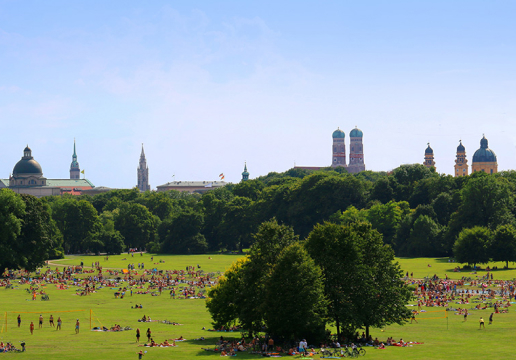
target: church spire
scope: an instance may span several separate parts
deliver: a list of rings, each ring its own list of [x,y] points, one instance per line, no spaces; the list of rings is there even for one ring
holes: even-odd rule
[[[247,181],[249,178],[249,172],[248,172],[246,163],[245,161],[244,172],[242,174],[242,181]]]
[[[148,174],[148,167],[146,163],[146,159],[144,149],[143,142],[142,144],[141,154],[140,157],[139,166],[137,170],[138,189],[143,192],[146,191],[150,191],[150,186],[148,180],[149,179]]]
[[[70,179],[80,179],[80,169],[78,161],[77,162],[76,146],[75,137],[74,139],[74,149],[72,157],[72,161],[70,167]]]

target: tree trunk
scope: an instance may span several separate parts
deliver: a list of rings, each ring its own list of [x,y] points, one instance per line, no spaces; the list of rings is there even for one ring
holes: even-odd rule
[[[370,338],[369,337],[369,325],[366,325],[366,339]]]
[[[339,341],[340,337],[340,324],[339,319],[340,318],[336,317],[336,321],[337,333],[337,338]]]

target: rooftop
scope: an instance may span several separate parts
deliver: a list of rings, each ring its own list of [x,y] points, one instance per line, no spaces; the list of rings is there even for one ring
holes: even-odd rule
[[[156,187],[203,187],[207,185],[212,184],[213,187],[218,187],[225,186],[227,183],[223,181],[172,181],[174,182],[169,182],[165,184]]]
[[[85,179],[47,179],[47,186],[58,187],[68,187],[72,188],[81,187],[95,187],[89,180]]]

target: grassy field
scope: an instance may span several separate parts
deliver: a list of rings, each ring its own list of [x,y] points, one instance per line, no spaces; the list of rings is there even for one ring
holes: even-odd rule
[[[26,292],[27,285],[15,285],[14,289],[0,288],[0,314],[3,326],[0,338],[3,342],[11,341],[17,345],[23,340],[27,342],[27,352],[15,355],[22,358],[33,359],[137,359],[137,352],[143,349],[149,351],[143,359],[190,359],[219,358],[218,354],[206,352],[200,348],[214,344],[220,335],[227,337],[238,337],[239,333],[222,333],[203,331],[202,327],[211,328],[210,319],[202,299],[188,300],[170,299],[167,293],[161,296],[139,295],[127,296],[123,299],[115,299],[112,288],[104,288],[89,296],[77,296],[73,286],[66,290],[58,290],[55,285],[47,285],[45,291],[50,295],[50,301],[32,300],[30,294]],[[425,344],[406,348],[389,348],[382,350],[367,349],[366,357],[376,359],[459,359],[468,354],[478,354],[485,358],[508,358],[513,354],[512,337],[516,327],[516,308],[510,308],[509,314],[496,314],[493,325],[487,325],[490,310],[473,311],[467,322],[450,312],[448,318],[436,319],[443,316],[444,312],[427,314],[419,318],[419,323],[372,330],[372,336],[384,340],[389,336],[407,341],[419,341]],[[84,256],[80,257],[70,256],[53,264],[78,265],[83,261],[86,267],[99,260],[104,268],[126,268],[128,263],[145,262],[146,268],[169,269],[183,269],[187,266],[200,266],[207,272],[224,271],[239,256],[231,255],[169,256],[155,256],[152,262],[150,254],[136,255],[132,258],[126,254],[110,257],[108,262],[102,257]],[[454,273],[453,269],[456,265],[444,259],[399,259],[402,268],[420,278],[436,274],[453,278],[483,276],[485,272],[474,274],[470,272]],[[145,331],[149,326],[156,343],[182,336],[189,341],[179,342],[176,348],[139,348],[135,342],[135,330],[138,326],[142,333],[142,341],[146,340]],[[115,332],[89,332],[89,309],[94,313],[94,326],[102,325],[108,327],[118,324],[131,327],[133,331]],[[156,323],[140,323],[136,321],[145,314],[153,319],[174,321],[185,325],[177,326]],[[63,328],[60,332],[49,327],[48,318],[51,312],[56,320],[59,315],[63,320]],[[495,279],[512,279],[516,277],[516,269],[495,271]],[[486,330],[479,330],[478,320],[481,315],[486,320]],[[38,318],[41,312],[45,318],[43,329],[38,329]],[[74,326],[77,317],[81,323],[80,333],[75,335]],[[247,359],[261,356],[239,353],[237,357]],[[18,328],[15,321],[19,312],[22,317],[22,326]],[[35,325],[34,335],[30,335],[29,325],[32,320]],[[144,309],[130,309],[136,304],[142,303]],[[60,312],[80,309],[88,310],[84,312]],[[195,341],[201,336],[205,337],[206,341]],[[6,330],[4,315],[8,311]],[[489,264],[501,268],[504,264]],[[437,317],[434,319],[424,319],[424,317]]]

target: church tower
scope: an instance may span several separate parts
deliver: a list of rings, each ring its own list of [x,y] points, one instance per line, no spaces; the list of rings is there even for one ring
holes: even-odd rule
[[[428,142],[428,146],[426,150],[425,151],[425,160],[423,165],[427,167],[428,168],[435,167],[435,164],[433,151]]]
[[[146,163],[146,160],[143,145],[142,143],[142,148],[140,157],[139,166],[137,170],[138,183],[137,187],[141,192],[150,191],[150,186],[148,180],[149,179],[148,174],[148,167]]]
[[[245,162],[244,172],[242,174],[242,181],[247,181],[249,178],[249,173],[247,169],[246,163]]]
[[[72,157],[72,162],[70,166],[70,179],[80,179],[80,169],[79,164],[77,160],[76,149],[75,138],[74,140],[74,151]]]
[[[334,131],[332,135],[333,139],[333,146],[332,167],[346,167],[346,162],[345,139],[345,133],[338,128],[338,129]]]
[[[466,176],[468,175],[468,168],[465,150],[465,148],[460,140],[460,143],[457,149],[455,164],[454,169],[455,167],[455,177]]]
[[[363,132],[356,127],[350,133],[350,150],[348,170],[349,173],[357,173],[365,170],[364,158],[363,149],[363,141],[362,143],[363,136]]]

